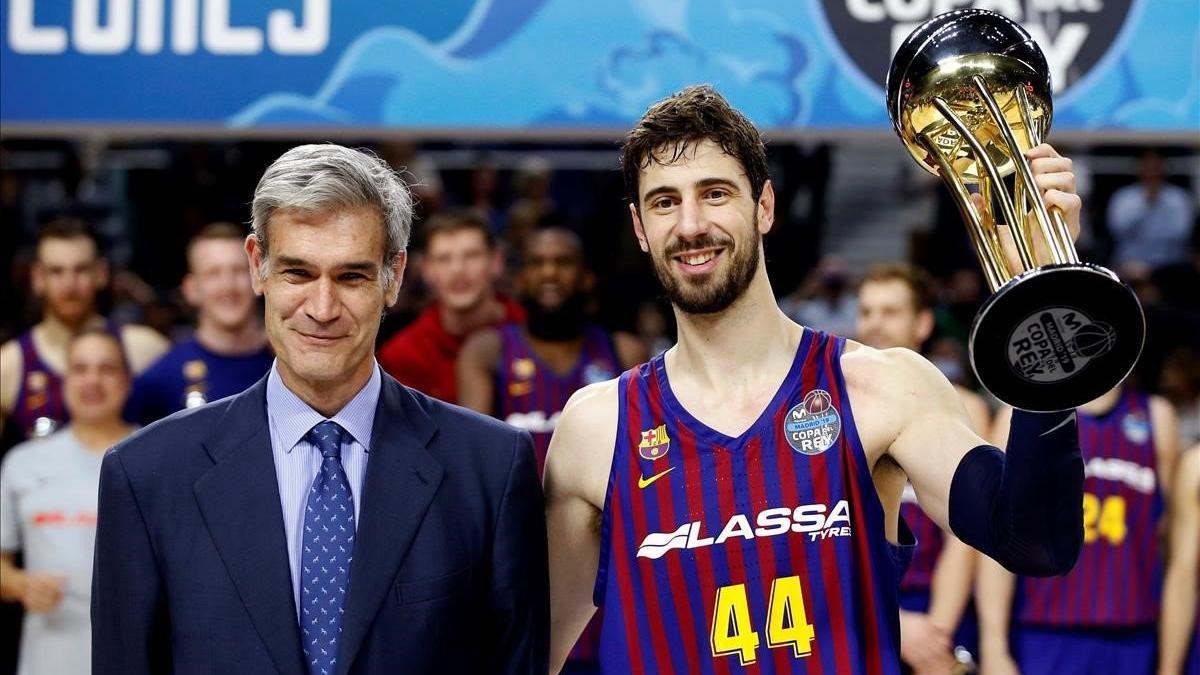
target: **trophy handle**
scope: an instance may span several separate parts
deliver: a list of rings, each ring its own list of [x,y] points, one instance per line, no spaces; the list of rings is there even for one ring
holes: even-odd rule
[[[976,161],[983,166],[988,177],[995,186],[1003,186],[1003,176],[982,145],[967,126],[941,97],[934,97],[933,104],[941,114],[956,130],[960,136],[970,147]],[[1018,217],[1016,208],[1011,197],[1006,190],[1000,189],[996,191],[996,200],[999,204],[1016,246],[1018,255],[1024,271],[1035,269],[1037,265],[1033,257],[1031,243],[1026,236],[1022,218]],[[1016,155],[1021,161],[1025,160],[1019,149],[1015,144],[1015,138],[1012,138],[1012,147],[1016,147]],[[995,102],[985,90],[985,99],[995,105]],[[1011,139],[1011,131],[1006,124],[1000,124],[1001,128],[1007,130]],[[1040,195],[1036,195],[1036,202],[1041,203]],[[1031,170],[1025,162],[1026,171]],[[1032,183],[1031,173],[1028,181]]]
[[[1016,165],[1019,179],[1017,188],[1022,198],[1028,197],[1034,214],[1040,224],[1054,263],[1076,263],[1080,262],[1062,211],[1057,206],[1047,209],[1040,197],[1040,192],[1033,180],[1031,166],[1020,149],[1013,131],[1006,121],[998,105],[981,76],[976,75],[972,79],[991,115],[999,127]],[[1042,125],[1032,119],[1027,95],[1024,87],[1015,87],[1015,94],[1019,111],[1030,147],[1042,144],[1043,131]],[[1022,202],[1020,213],[1027,213]]]
[[[937,163],[943,180],[949,188],[962,217],[967,224],[968,233],[990,289],[993,293],[1003,285],[1011,276],[996,233],[994,221],[989,227],[984,225],[984,220],[971,201],[970,195],[959,175],[953,171],[951,164],[928,134],[920,134],[919,139]]]

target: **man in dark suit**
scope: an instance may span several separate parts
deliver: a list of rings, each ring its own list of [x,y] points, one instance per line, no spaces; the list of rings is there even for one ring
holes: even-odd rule
[[[95,674],[188,673],[260,673],[342,675],[369,673],[546,673],[548,606],[545,524],[529,435],[409,390],[381,372],[372,354],[381,314],[397,298],[411,224],[412,202],[407,188],[386,165],[371,155],[329,144],[292,148],[267,169],[254,194],[253,232],[246,243],[255,290],[265,297],[266,331],[278,359],[265,379],[239,395],[174,415],[134,435],[109,453],[102,466],[93,596],[93,664]]]

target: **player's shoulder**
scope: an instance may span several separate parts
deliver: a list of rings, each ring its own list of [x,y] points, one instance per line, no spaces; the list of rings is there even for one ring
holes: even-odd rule
[[[0,359],[6,362],[10,360],[19,358],[21,347],[18,338],[12,338],[0,344]]]
[[[869,400],[876,406],[884,406],[897,412],[915,409],[936,410],[941,408],[958,409],[961,405],[954,388],[936,366],[919,354],[907,348],[876,349],[847,339],[847,345],[842,354],[840,364],[851,398],[858,400]]]
[[[883,390],[909,387],[914,381],[935,380],[940,378],[940,371],[921,355],[909,349],[900,347],[881,349],[874,348],[848,339],[840,361],[841,369],[848,384],[857,384]]]
[[[122,337],[129,342],[139,344],[154,344],[163,346],[165,348],[170,344],[166,337],[156,330],[148,326],[137,324],[125,324],[120,327]]]

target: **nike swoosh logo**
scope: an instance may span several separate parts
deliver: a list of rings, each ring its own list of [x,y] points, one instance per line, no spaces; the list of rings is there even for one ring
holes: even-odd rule
[[[1070,423],[1076,421],[1076,411],[1072,410],[1069,415],[1065,418],[1057,425],[1051,429],[1040,434],[1039,437],[1044,437],[1060,429]]]
[[[640,489],[644,489],[674,470],[675,467],[673,466],[657,474],[652,475],[649,478],[639,475],[638,486]]]

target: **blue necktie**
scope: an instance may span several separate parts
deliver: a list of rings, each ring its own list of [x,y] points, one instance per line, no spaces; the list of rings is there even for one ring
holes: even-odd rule
[[[301,624],[304,651],[310,675],[334,675],[336,668],[346,595],[355,539],[354,505],[349,483],[341,462],[341,445],[343,429],[334,421],[325,421],[316,425],[308,432],[307,439],[321,451],[322,462],[307,499],[302,540],[303,549],[300,574]]]

